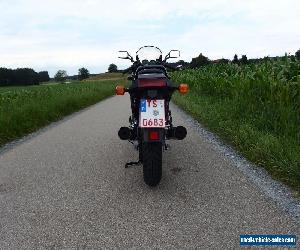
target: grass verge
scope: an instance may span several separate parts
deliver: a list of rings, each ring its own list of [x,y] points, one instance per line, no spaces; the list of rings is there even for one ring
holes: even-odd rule
[[[174,94],[173,101],[209,129],[244,155],[247,159],[264,168],[276,179],[281,181],[294,189],[296,195],[300,195],[300,138],[299,107],[300,103],[299,94],[300,87],[299,78],[283,79],[269,80],[271,73],[265,72],[266,78],[261,75],[255,76],[257,70],[262,71],[264,65],[239,67],[233,66],[211,66],[198,70],[175,73],[174,78],[176,82],[187,82],[191,87],[190,93],[184,96]],[[247,75],[247,70],[253,74]],[[228,70],[234,71],[229,75]],[[275,66],[280,66],[278,61]]]
[[[238,116],[236,112],[237,103],[232,101],[221,101],[216,98],[207,96],[200,96],[193,94],[183,97],[175,93],[173,101],[190,114],[210,130],[214,132],[232,146],[243,154],[247,159],[264,168],[275,178],[294,188],[299,194],[300,190],[300,173],[299,169],[300,157],[300,146],[298,141],[294,138],[281,136],[277,136],[269,132],[263,131],[257,128],[253,123],[250,116],[246,119]]]
[[[1,146],[10,141],[14,140],[34,131],[52,122],[60,119],[65,116],[88,106],[96,103],[107,97],[113,95],[116,84],[116,80],[114,78],[113,80],[77,82],[67,84],[47,85],[23,87],[8,87],[0,88],[0,146]],[[124,79],[119,79],[119,81],[124,82]]]

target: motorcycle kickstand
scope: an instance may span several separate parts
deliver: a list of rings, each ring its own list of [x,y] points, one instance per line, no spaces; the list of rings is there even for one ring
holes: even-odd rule
[[[131,166],[136,165],[140,165],[142,162],[140,160],[136,162],[129,162],[125,164],[125,168],[129,168]]]
[[[125,168],[129,168],[131,166],[135,165],[139,165],[143,162],[139,159],[137,162],[129,162],[125,164]],[[138,149],[137,145],[134,145],[134,143],[132,141],[128,141],[133,144],[135,148],[137,151]]]

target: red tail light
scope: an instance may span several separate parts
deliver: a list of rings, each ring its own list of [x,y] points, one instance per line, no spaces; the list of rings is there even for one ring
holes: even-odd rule
[[[159,140],[159,132],[157,131],[149,131],[149,140]]]
[[[165,79],[140,79],[138,82],[138,86],[141,87],[165,87],[167,83]]]

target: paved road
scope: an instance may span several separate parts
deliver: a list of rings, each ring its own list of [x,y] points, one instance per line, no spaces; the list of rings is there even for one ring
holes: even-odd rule
[[[110,98],[53,126],[0,154],[0,249],[111,249],[142,248],[151,249],[155,248],[168,249],[235,249],[239,248],[239,235],[249,233],[299,233],[299,228],[288,216],[284,214],[237,169],[205,140],[187,123],[181,112],[173,112],[174,120],[177,124],[187,125],[189,134],[185,141],[171,142],[172,149],[164,154],[163,165],[163,177],[160,185],[156,188],[149,188],[142,181],[142,167],[124,168],[124,163],[137,158],[137,154],[128,142],[118,140],[117,131],[119,127],[127,123],[129,111],[129,103],[128,96]]]

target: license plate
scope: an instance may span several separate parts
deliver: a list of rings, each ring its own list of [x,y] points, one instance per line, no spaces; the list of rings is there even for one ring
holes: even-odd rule
[[[164,128],[165,126],[165,107],[164,100],[150,100],[142,99],[140,102],[140,127],[147,128],[151,127],[151,128],[155,127]]]

